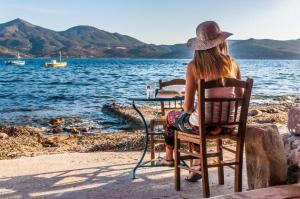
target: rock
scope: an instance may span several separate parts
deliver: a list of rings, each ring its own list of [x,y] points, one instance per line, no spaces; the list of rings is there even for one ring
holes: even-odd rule
[[[46,147],[58,147],[58,144],[54,142],[53,142],[50,140],[46,140],[40,143],[43,145],[41,146]]]
[[[290,109],[288,113],[288,126],[289,132],[297,135],[300,135],[300,108],[298,107],[294,107]]]
[[[254,189],[261,188],[283,184],[286,182],[287,176],[287,160],[284,149],[284,145],[281,137],[276,126],[271,124],[266,124],[262,125],[248,125],[245,140],[246,162],[248,181],[249,189]]]
[[[264,108],[266,109],[261,109],[261,112],[270,113],[279,113],[280,111],[278,109],[274,108]]]
[[[263,124],[266,123],[272,123],[276,121],[274,118],[265,118],[267,119],[262,119],[257,121],[257,123]]]
[[[291,96],[280,96],[278,97],[273,99],[277,101],[278,99],[278,101],[282,101],[283,103],[283,101],[289,103],[291,103],[295,101],[295,97]]]
[[[288,167],[287,178],[287,183],[289,184],[293,184],[300,183],[300,167],[296,165],[291,165]]]
[[[300,183],[300,136],[298,135],[287,133],[282,136],[282,137],[284,144],[286,155],[288,159],[288,166],[287,183],[292,184],[296,183]]]
[[[8,153],[7,156],[11,158],[16,158],[18,156],[18,152],[13,151],[13,152]]]
[[[89,130],[90,129],[86,127],[82,127],[78,129],[81,131],[79,132],[88,132]]]
[[[300,136],[298,136],[288,133],[282,135],[282,139],[284,144],[285,151],[288,157],[290,157],[292,153],[292,151],[299,148],[300,146]]]
[[[76,129],[77,128],[72,128],[70,132],[72,136],[73,135],[80,135],[80,130]]]
[[[63,132],[63,128],[59,126],[55,127],[52,131],[53,134],[58,134]]]
[[[248,113],[249,116],[258,116],[262,115],[262,112],[259,110],[253,109],[255,110],[250,110]]]
[[[5,139],[9,137],[6,133],[0,133],[0,139]]]
[[[278,112],[280,111],[275,108],[269,108],[271,109],[267,109],[266,112],[269,113],[280,113]]]
[[[300,98],[295,98],[295,103],[300,103]]]
[[[52,118],[49,122],[49,124],[56,126],[61,124],[63,122],[63,118],[56,117],[58,118]]]
[[[297,165],[300,169],[300,146],[299,144],[298,148],[292,150],[290,156],[290,160],[289,160],[291,165]]]

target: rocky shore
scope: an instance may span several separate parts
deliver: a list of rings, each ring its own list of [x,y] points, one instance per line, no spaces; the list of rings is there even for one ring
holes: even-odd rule
[[[46,132],[55,132],[50,135],[45,134],[45,128],[25,126],[20,126],[0,125],[0,159],[10,159],[25,156],[35,156],[43,154],[48,154],[70,152],[82,152],[105,151],[117,151],[140,150],[143,148],[143,140],[144,136],[142,132],[142,124],[138,116],[131,107],[122,106],[114,104],[103,106],[102,111],[115,117],[119,117],[120,125],[127,125],[128,129],[118,132],[94,134],[87,133],[85,129],[75,128],[69,129],[68,133],[60,134],[58,129],[63,129],[64,118],[54,118],[49,121],[49,127]],[[262,123],[271,123],[275,124],[279,127],[280,131],[284,133],[286,129],[288,110],[293,106],[297,106],[297,104],[279,103],[281,104],[268,104],[252,105],[250,108],[248,120],[249,124]],[[142,110],[148,118],[157,117],[157,110],[149,108],[142,108]]]

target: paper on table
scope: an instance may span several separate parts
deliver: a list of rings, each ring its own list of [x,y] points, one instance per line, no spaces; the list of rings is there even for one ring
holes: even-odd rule
[[[172,86],[164,87],[163,89],[159,90],[156,97],[162,98],[179,97],[184,96],[185,94],[185,86],[183,85],[174,85]]]

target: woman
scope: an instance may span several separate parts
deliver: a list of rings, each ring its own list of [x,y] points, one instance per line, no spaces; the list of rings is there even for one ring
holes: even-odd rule
[[[238,66],[232,58],[228,55],[226,39],[233,34],[226,32],[222,32],[216,22],[210,21],[206,21],[198,26],[196,30],[197,37],[189,40],[187,46],[195,50],[193,60],[188,65],[186,71],[185,99],[183,107],[183,111],[170,111],[167,115],[167,129],[165,134],[166,150],[166,157],[158,162],[157,165],[166,166],[173,166],[174,164],[173,156],[174,140],[174,134],[175,130],[180,130],[187,133],[198,134],[198,123],[197,100],[195,96],[197,88],[197,83],[199,79],[204,79],[207,81],[227,77],[240,79],[240,71]],[[232,88],[215,88],[207,91],[206,94],[209,97],[235,97],[238,93]],[[231,133],[234,129],[231,127],[219,127],[206,128],[206,133],[216,135],[222,133]],[[194,182],[201,178],[200,174],[190,173],[186,180]],[[214,118],[209,118],[211,109],[206,104],[206,114],[205,121],[214,120]],[[199,162],[194,162],[194,169],[199,169]],[[218,107],[214,107],[213,111],[217,111]]]

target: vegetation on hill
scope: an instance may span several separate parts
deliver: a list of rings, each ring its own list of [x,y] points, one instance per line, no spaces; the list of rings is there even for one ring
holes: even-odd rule
[[[64,31],[55,31],[34,25],[21,19],[16,19],[6,23],[0,24],[0,57],[13,57],[19,52],[21,56],[28,57],[50,57],[57,56],[57,51],[62,50],[64,55],[70,57],[103,57],[156,58],[191,58],[193,53],[191,49],[187,48],[185,44],[165,45],[160,45],[148,44],[129,36],[116,33],[112,33],[89,26],[79,26],[73,27]],[[236,58],[253,59],[300,59],[300,40],[293,40],[281,41],[266,39],[260,40],[251,39],[247,40],[229,40],[230,53]]]

